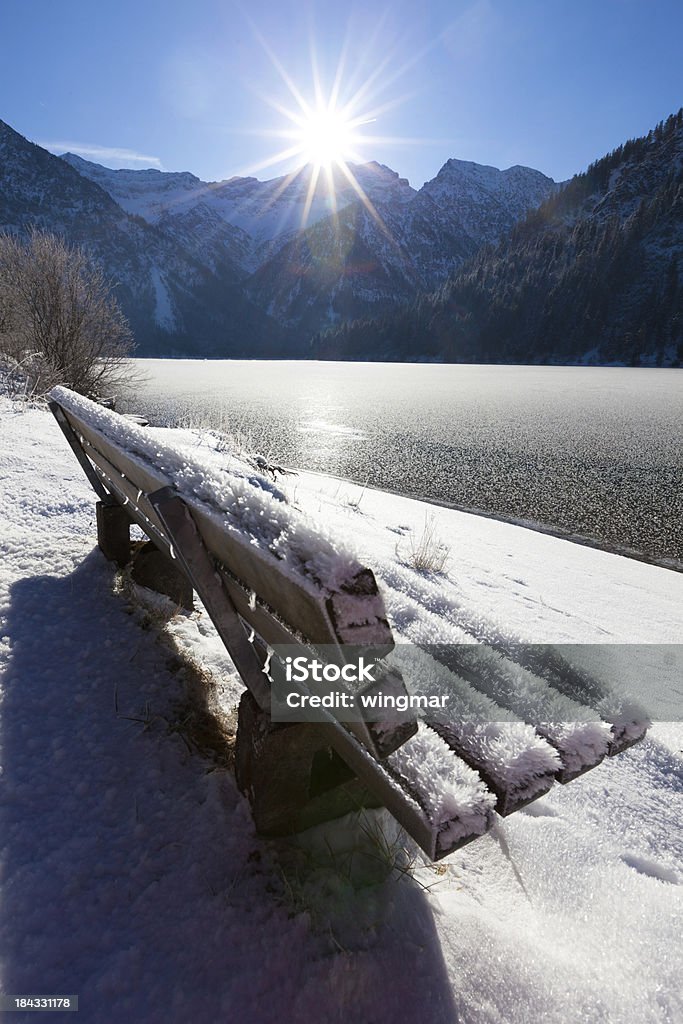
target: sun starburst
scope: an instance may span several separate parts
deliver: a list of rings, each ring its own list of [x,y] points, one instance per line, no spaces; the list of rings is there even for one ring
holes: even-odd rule
[[[379,66],[347,99],[342,100],[346,51],[341,53],[331,89],[327,92],[323,87],[314,48],[311,49],[311,67],[313,86],[313,99],[308,99],[262,36],[254,30],[269,59],[289,93],[289,105],[281,97],[263,96],[264,100],[284,118],[283,128],[261,133],[287,140],[287,146],[248,169],[251,174],[270,166],[298,161],[296,168],[284,177],[278,191],[280,195],[302,172],[307,171],[308,185],[302,215],[302,227],[306,226],[317,190],[323,186],[333,213],[337,214],[337,191],[351,188],[385,234],[389,233],[381,217],[354,172],[354,164],[364,164],[368,161],[367,148],[373,144],[403,142],[407,140],[370,135],[364,129],[375,122],[380,115],[401,101],[397,100],[376,107],[371,106],[373,95],[377,93],[377,79],[384,65]]]

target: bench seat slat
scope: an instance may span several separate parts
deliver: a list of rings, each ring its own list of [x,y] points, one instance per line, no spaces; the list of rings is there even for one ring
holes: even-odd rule
[[[439,859],[485,833],[493,823],[496,798],[476,772],[457,756],[436,732],[421,722],[415,735],[386,759],[386,767],[403,788],[421,807],[433,830],[433,858]]]
[[[608,753],[611,737],[609,725],[598,720],[597,714],[589,708],[555,689],[543,676],[542,663],[537,668],[538,674],[512,658],[512,652],[507,656],[486,644],[437,645],[431,648],[435,658],[494,702],[533,726],[539,734],[558,751],[561,761],[557,774],[558,782],[567,782],[599,764]]]
[[[555,783],[559,762],[549,763],[547,744],[538,736],[536,750],[528,741],[525,723],[492,722],[482,723],[459,723],[430,719],[429,724],[455,753],[476,770],[497,798],[496,811],[502,816],[508,815],[548,792]],[[538,755],[534,764],[534,754]]]
[[[549,791],[563,766],[557,751],[527,723],[520,720],[510,711],[476,688],[476,680],[468,682],[432,655],[435,649],[432,645],[426,650],[399,643],[387,661],[400,669],[409,689],[418,696],[422,694],[439,695],[447,698],[442,709],[425,711],[426,720],[461,758],[481,775],[497,796],[499,813],[508,814],[533,798]]]
[[[418,732],[381,763],[372,758],[351,735],[336,724],[327,727],[329,742],[357,776],[393,815],[432,860],[438,860],[485,833],[493,823],[496,798],[481,778],[450,750],[437,734],[423,723],[419,723]]]

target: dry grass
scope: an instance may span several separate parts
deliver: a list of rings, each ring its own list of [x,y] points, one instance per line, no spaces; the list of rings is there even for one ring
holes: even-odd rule
[[[412,881],[419,853],[403,831],[384,810],[368,811],[360,809],[340,820],[325,823],[298,835],[270,841],[280,884],[277,897],[291,915],[306,914],[314,931],[328,936],[337,950],[344,950],[348,934],[373,930],[382,902],[378,897],[385,884],[407,878]]]
[[[440,539],[436,531],[436,522],[434,514],[427,513],[425,517],[424,529],[418,538],[412,531],[403,547],[400,542],[396,547],[396,555],[399,560],[419,572],[440,575],[446,574],[450,558],[451,548]]]
[[[359,492],[355,498],[348,498],[344,499],[343,504],[344,504],[355,512],[360,513],[361,511],[360,506],[367,489],[369,477],[362,486]]]

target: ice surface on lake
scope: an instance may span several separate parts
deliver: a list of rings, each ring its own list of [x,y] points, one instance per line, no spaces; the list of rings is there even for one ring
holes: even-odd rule
[[[613,368],[162,360],[140,360],[137,364],[150,376],[134,407],[159,423],[204,423],[242,435],[250,449],[270,453],[279,461],[298,467],[320,470],[405,493],[516,518],[532,520],[660,557],[683,560],[683,372],[676,370]]]

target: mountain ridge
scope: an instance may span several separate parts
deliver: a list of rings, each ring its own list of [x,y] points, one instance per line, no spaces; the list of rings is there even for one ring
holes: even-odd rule
[[[289,175],[261,182],[253,177],[234,177],[220,182],[204,182],[189,171],[109,169],[71,153],[56,157],[6,127],[5,151],[11,134],[15,160],[4,159],[0,222],[11,230],[25,230],[29,222],[57,231],[73,243],[87,246],[117,283],[117,294],[137,336],[142,354],[256,355],[284,353],[296,357],[307,354],[307,339],[322,328],[372,312],[392,309],[441,281],[488,240],[500,237],[526,209],[555,188],[553,180],[530,168],[495,169],[453,159],[418,191],[394,170],[373,160],[334,171],[316,178],[309,165]],[[38,211],[31,199],[29,153],[45,179],[48,193],[64,192],[55,159],[72,173],[66,193],[81,193],[68,211],[59,194]],[[458,167],[458,196],[449,196],[449,212],[444,212],[443,176]],[[20,202],[8,205],[13,175],[22,181]],[[504,183],[521,176],[516,193]],[[487,179],[475,188],[473,176]],[[437,182],[438,197],[429,195]]]
[[[330,182],[309,167],[270,180],[235,176],[220,182],[204,182],[189,171],[109,169],[73,154],[52,155],[0,121],[0,228],[20,233],[38,225],[88,249],[107,273],[138,340],[140,355],[163,355],[471,360],[488,361],[677,360],[679,325],[674,308],[680,297],[680,178],[681,162],[680,111],[640,140],[631,140],[562,185],[534,169],[517,164],[503,170],[452,157],[418,190],[394,170],[375,161],[349,167],[359,185],[357,189],[337,167]],[[656,351],[645,351],[644,330],[656,333]]]
[[[628,141],[577,175],[514,226],[504,242],[483,247],[436,291],[421,295],[409,306],[382,319],[361,320],[331,329],[314,337],[310,352],[317,358],[433,359],[439,361],[535,363],[616,363],[632,365],[681,365],[683,358],[683,117],[683,108],[641,138]]]

